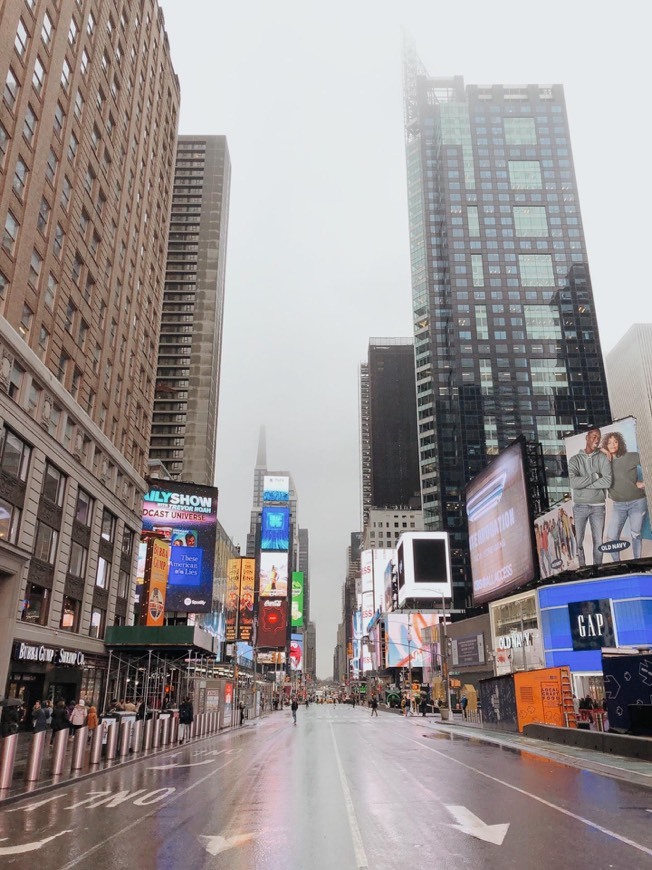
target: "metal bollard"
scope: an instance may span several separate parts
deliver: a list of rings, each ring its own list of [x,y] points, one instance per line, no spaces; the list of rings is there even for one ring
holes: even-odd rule
[[[47,731],[41,731],[33,734],[28,756],[25,776],[26,782],[34,782],[39,778],[40,774],[43,751],[47,735]]]
[[[55,732],[53,742],[53,748],[51,772],[53,776],[59,776],[63,771],[69,733],[68,727]]]
[[[145,721],[144,728],[143,750],[147,752],[152,748],[153,728],[153,720],[149,719]]]
[[[99,764],[101,759],[103,743],[103,729],[101,724],[92,731],[91,747],[89,759],[89,764],[92,766]]]
[[[9,788],[12,784],[16,751],[19,734],[15,733],[6,736],[2,741],[2,748],[0,752],[0,790]]]
[[[134,753],[140,752],[142,747],[143,720],[138,720],[133,723],[132,732],[131,748]]]
[[[171,719],[171,739],[170,741],[172,745],[177,745],[179,738],[179,720],[176,716]]]
[[[109,725],[107,730],[106,753],[106,760],[114,760],[116,756],[119,730],[119,726],[117,722],[114,722]]]
[[[153,720],[152,745],[152,749],[158,749],[160,745],[161,727],[161,722],[158,718]]]
[[[163,719],[161,727],[161,741],[160,739],[161,746],[167,746],[170,741],[170,726],[171,724],[170,719]]]
[[[130,744],[131,732],[131,721],[124,721],[120,723],[119,757],[122,758],[128,754]]]
[[[71,769],[73,771],[81,769],[84,763],[84,758],[88,732],[88,728],[85,726],[76,729],[74,736]]]

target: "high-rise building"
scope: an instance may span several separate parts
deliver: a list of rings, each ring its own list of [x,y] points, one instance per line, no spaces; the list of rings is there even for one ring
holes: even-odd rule
[[[247,557],[255,557],[259,543],[260,523],[263,499],[264,480],[266,476],[286,477],[289,481],[289,497],[288,504],[290,511],[290,564],[296,567],[297,561],[298,540],[297,533],[297,493],[291,474],[286,471],[276,471],[267,469],[266,436],[265,428],[261,427],[259,434],[259,440],[256,464],[254,470],[254,480],[252,508],[250,518],[250,530],[247,536],[246,553]]]
[[[643,480],[649,483],[652,479],[652,324],[648,323],[634,324],[606,356],[606,368],[611,408],[615,419],[633,415],[637,421],[637,439],[643,473]],[[650,503],[649,487],[648,489],[648,503]]]
[[[216,439],[219,393],[229,196],[231,168],[226,138],[222,136],[179,136],[177,147],[167,259],[150,452],[150,459],[162,461],[172,478],[207,485],[214,483]]]
[[[410,44],[406,49],[404,72],[405,122],[421,486],[425,529],[448,531],[452,537],[454,598],[457,607],[470,604],[469,570],[463,502],[465,485],[489,460],[521,433],[542,445],[551,501],[568,492],[562,436],[570,431],[611,419],[577,190],[563,89],[560,85],[467,85],[461,77],[435,78],[427,74]]]
[[[367,526],[370,508],[407,508],[418,510],[421,504],[420,495],[415,378],[414,343],[410,338],[371,338],[369,344],[367,362],[362,364],[360,370],[360,423],[361,439],[363,527]]]
[[[0,690],[32,700],[54,694],[99,701],[106,665],[103,639],[106,626],[124,623],[129,612],[147,464],[179,101],[179,87],[172,66],[162,13],[155,0],[137,3],[62,0],[58,2],[15,2],[0,4],[0,81],[4,82],[0,114],[0,458],[0,571],[4,578],[0,591]]]

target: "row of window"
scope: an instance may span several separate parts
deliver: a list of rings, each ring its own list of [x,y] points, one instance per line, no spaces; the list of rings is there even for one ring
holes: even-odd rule
[[[36,584],[28,583],[25,597],[21,603],[21,621],[37,625],[48,625],[51,596],[50,590]],[[75,633],[79,633],[81,618],[82,602],[70,596],[64,596],[61,615],[58,626],[59,630]],[[106,610],[94,605],[91,610],[88,636],[100,639],[104,637],[106,626]],[[123,619],[117,617],[116,624],[120,623]]]

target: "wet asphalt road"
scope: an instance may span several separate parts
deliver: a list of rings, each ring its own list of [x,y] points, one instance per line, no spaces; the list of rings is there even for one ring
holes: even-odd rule
[[[372,718],[368,709],[316,704],[299,710],[296,727],[288,710],[273,713],[257,723],[153,757],[8,805],[0,811],[0,867],[139,869],[192,868],[320,870],[328,868],[456,868],[628,868],[652,868],[652,790],[567,766],[545,758],[427,729],[418,721],[384,713]]]

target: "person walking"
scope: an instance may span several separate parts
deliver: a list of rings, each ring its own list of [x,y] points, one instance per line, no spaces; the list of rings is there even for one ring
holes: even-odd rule
[[[298,705],[299,707],[296,697],[292,699],[291,708],[294,726],[297,722],[297,715]]]
[[[239,722],[240,726],[243,726],[245,717],[245,706],[242,700],[239,703]]]
[[[190,737],[190,728],[192,724],[194,716],[193,706],[189,697],[186,697],[179,707],[179,721],[180,725],[179,732],[179,743],[182,744]]]
[[[50,743],[52,744],[54,740],[54,735],[59,731],[69,729],[70,725],[67,714],[65,700],[59,700],[53,709],[51,721],[51,738]]]
[[[428,702],[427,697],[424,693],[420,699],[420,703],[419,707],[422,717],[426,717]]]
[[[378,701],[376,697],[377,696],[373,696],[371,700],[370,707],[371,705],[371,716],[378,716],[378,711],[377,713],[378,705]]]
[[[461,699],[461,705],[463,714],[463,718],[465,719],[467,718],[467,714],[468,698],[464,694]]]
[[[95,706],[90,706],[87,717],[86,722],[87,727],[89,732],[89,741],[90,741],[96,728],[98,727],[99,721],[97,713],[97,710]]]
[[[88,711],[85,705],[85,700],[81,698],[74,707],[70,716],[70,723],[73,734],[86,724],[86,722]]]
[[[47,720],[46,713],[40,701],[36,700],[33,706],[31,715],[33,731],[36,733],[47,730]]]

